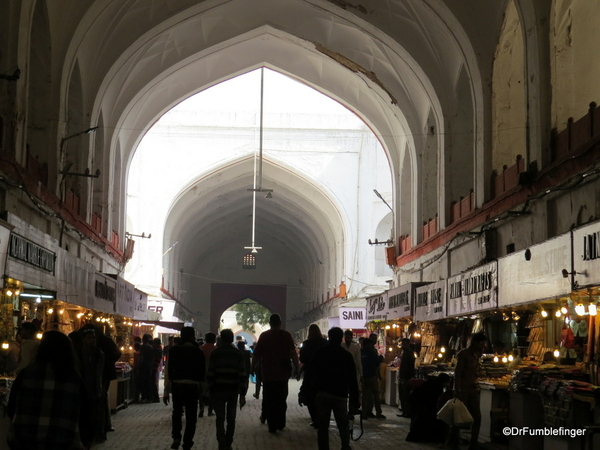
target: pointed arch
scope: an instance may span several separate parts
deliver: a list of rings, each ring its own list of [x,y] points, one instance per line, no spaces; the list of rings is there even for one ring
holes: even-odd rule
[[[51,68],[52,64],[50,42],[51,44],[47,6],[45,0],[38,0],[35,5],[31,24],[28,69],[27,116],[26,154],[26,167],[29,173],[40,181],[43,185],[48,186],[50,176],[52,181],[56,181],[56,166],[55,159],[50,157],[51,110],[52,79]]]

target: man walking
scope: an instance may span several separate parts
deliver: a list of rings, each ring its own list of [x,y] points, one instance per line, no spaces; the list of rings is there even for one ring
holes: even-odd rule
[[[198,417],[204,417],[204,407],[206,403],[208,407],[208,417],[213,416],[213,407],[210,398],[209,390],[206,381],[201,384],[201,388],[199,406],[199,413]],[[207,368],[210,362],[210,357],[212,352],[217,348],[216,343],[216,334],[211,332],[205,333],[205,344],[201,345],[200,348],[204,354]]]
[[[369,338],[363,339],[363,346],[361,350],[361,355],[363,372],[362,383],[362,391],[363,419],[375,418],[382,419],[386,419],[382,412],[379,391],[379,356],[374,346],[374,342]],[[373,404],[375,407],[376,415],[372,413]]]
[[[289,332],[281,329],[282,320],[277,313],[270,316],[270,330],[263,332],[260,336],[255,349],[253,361],[253,371],[260,363],[263,388],[263,394],[262,411],[268,425],[269,433],[275,433],[279,430],[283,430],[286,424],[286,417],[288,389],[288,381],[292,373],[291,361],[294,365],[296,377],[299,381],[300,373],[300,366],[293,339]]]
[[[469,450],[474,450],[479,448],[478,439],[481,423],[480,396],[480,388],[477,381],[479,368],[479,361],[487,342],[486,336],[482,333],[477,333],[471,336],[471,342],[469,347],[460,351],[457,355],[457,361],[455,371],[455,388],[454,393],[456,397],[464,403],[473,418],[473,423],[471,429],[471,436],[469,446]],[[460,435],[458,428],[453,427],[451,433],[450,446],[457,449],[457,442]]]
[[[328,331],[329,342],[315,352],[310,368],[306,375],[310,380],[316,392],[316,409],[318,436],[318,450],[329,450],[329,423],[332,410],[339,432],[343,450],[350,450],[350,440],[348,410],[348,396],[350,400],[350,410],[352,414],[359,409],[359,392],[356,377],[356,369],[352,356],[341,347],[343,332],[341,328],[335,327]]]
[[[186,421],[186,426],[183,438],[183,450],[190,449],[193,445],[193,438],[195,433],[197,408],[199,397],[200,382],[205,379],[205,359],[204,354],[196,344],[194,327],[184,327],[181,332],[181,344],[177,345],[170,350],[167,371],[168,375],[165,384],[164,405],[168,405],[170,391],[173,395],[172,430],[173,442],[170,449],[178,449],[181,444],[182,436],[182,415],[185,409]]]
[[[357,382],[360,389],[361,383],[361,379],[363,374],[361,356],[361,350],[358,344],[353,341],[353,332],[350,330],[346,330],[344,333],[344,342],[341,343],[342,348],[343,348],[351,354],[353,358],[356,370],[356,374]]]
[[[141,398],[140,403],[148,403],[152,402],[152,372],[154,361],[154,350],[151,344],[152,336],[149,334],[144,334],[142,338],[142,344],[139,352],[138,367],[138,371],[140,379],[140,388]]]
[[[400,403],[402,411],[401,417],[411,417],[410,402],[409,398],[410,396],[410,380],[415,376],[415,357],[408,338],[403,338],[401,342],[402,353],[398,373],[398,387]]]
[[[221,346],[215,349],[212,353],[209,361],[207,378],[211,400],[216,416],[216,431],[219,450],[231,450],[235,428],[236,410],[239,395],[240,411],[246,402],[245,397],[248,387],[248,378],[243,353],[232,345],[234,336],[232,330],[226,328],[220,332]],[[225,430],[225,421],[227,421],[227,427]]]

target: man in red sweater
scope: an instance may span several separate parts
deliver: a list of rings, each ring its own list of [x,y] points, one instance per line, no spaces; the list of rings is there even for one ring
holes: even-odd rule
[[[292,360],[294,365],[296,378],[300,379],[300,366],[293,339],[289,332],[281,329],[281,318],[277,313],[270,316],[270,330],[263,332],[260,336],[254,352],[253,365],[253,372],[256,368],[256,364],[260,364],[263,386],[263,398],[262,409],[268,425],[269,433],[275,433],[279,430],[283,430],[286,424],[286,417],[288,389],[288,381],[292,373]]]

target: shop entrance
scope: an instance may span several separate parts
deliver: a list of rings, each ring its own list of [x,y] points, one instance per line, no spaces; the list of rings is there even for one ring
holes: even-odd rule
[[[271,311],[280,315],[284,324],[286,321],[286,304],[287,286],[277,285],[262,285],[240,284],[214,283],[211,286],[210,321],[210,330],[214,332],[218,331],[220,317],[226,310],[235,304],[247,298],[251,298]]]

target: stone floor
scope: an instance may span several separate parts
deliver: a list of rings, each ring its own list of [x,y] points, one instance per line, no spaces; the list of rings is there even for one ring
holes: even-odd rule
[[[238,411],[233,449],[238,450],[305,450],[317,448],[316,430],[310,427],[307,409],[298,405],[297,396],[300,383],[292,379],[289,386],[290,393],[288,399],[287,425],[284,430],[274,435],[267,432],[267,426],[260,424],[260,401],[248,395],[246,405],[242,411]],[[170,435],[170,426],[171,406],[165,406],[162,402],[151,404],[133,404],[112,416],[113,426],[117,431],[109,433],[107,442],[92,447],[99,450],[142,450],[169,449],[172,442]],[[352,449],[397,449],[431,450],[439,447],[434,444],[418,444],[405,442],[405,438],[409,428],[409,419],[396,417],[397,408],[382,405],[386,420],[371,419],[364,422],[364,433],[358,441],[352,443]],[[194,448],[210,450],[217,449],[215,425],[214,417],[198,418]],[[332,450],[339,449],[341,446],[333,418],[330,427],[330,441]],[[359,424],[356,420],[354,436],[358,435],[356,428]],[[253,394],[254,385],[250,385]]]

